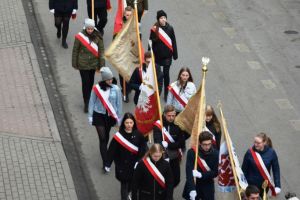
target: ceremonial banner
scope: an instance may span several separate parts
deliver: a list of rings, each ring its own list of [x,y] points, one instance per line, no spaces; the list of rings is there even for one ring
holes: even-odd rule
[[[119,33],[105,52],[105,57],[119,73],[127,81],[129,81],[135,68],[140,66],[139,54],[139,50],[137,30],[136,15],[133,11],[133,15],[128,21],[122,29],[120,33]]]
[[[114,29],[113,35],[115,35],[121,31],[123,24],[123,19],[125,7],[127,6],[126,1],[127,0],[118,0],[118,7],[115,18]]]
[[[220,107],[221,117],[222,131],[222,135],[219,155],[219,159],[218,182],[218,189],[217,191],[221,193],[222,199],[226,200],[241,199],[240,193],[241,189],[245,190],[248,185],[246,179],[242,170],[234,147],[230,136],[228,132],[226,122]]]
[[[141,85],[141,89],[140,94],[137,105],[135,109],[135,115],[138,129],[141,133],[146,134],[153,129],[153,123],[159,119],[159,113],[158,104],[156,96],[155,97],[157,91],[155,90],[156,86],[154,75],[154,73],[156,73],[153,69],[153,65],[152,61],[151,61],[148,66],[146,71],[147,72],[142,75],[142,79],[143,81]]]

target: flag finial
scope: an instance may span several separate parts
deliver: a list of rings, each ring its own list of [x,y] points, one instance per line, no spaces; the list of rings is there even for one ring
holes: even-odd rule
[[[210,61],[211,60],[207,57],[202,57],[202,63],[203,65],[202,70],[203,72],[207,72],[208,68],[207,70],[207,65]]]

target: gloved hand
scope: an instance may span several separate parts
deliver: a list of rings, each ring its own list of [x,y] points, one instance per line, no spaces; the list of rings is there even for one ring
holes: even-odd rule
[[[162,141],[162,144],[165,149],[168,147],[168,142],[164,141]]]
[[[202,173],[197,170],[193,170],[193,177],[200,178],[198,179],[202,178]]]
[[[190,191],[189,196],[190,196],[190,200],[195,200],[196,195],[197,197],[197,192],[195,190],[191,190],[193,191]]]
[[[93,119],[93,117],[88,117],[88,121],[90,125],[92,125]]]
[[[134,166],[134,168],[135,170],[138,164],[138,162],[136,162]]]
[[[76,14],[77,12],[77,10],[75,9],[73,9],[72,14]]]
[[[281,192],[281,188],[277,187],[275,187],[275,191],[276,195],[280,193]]]
[[[142,83],[139,87],[140,92],[141,91],[143,87],[143,85]]]
[[[110,172],[110,167],[104,167],[104,169],[107,173]]]
[[[54,11],[56,10],[52,9],[51,8],[50,13],[54,14],[56,12]]]

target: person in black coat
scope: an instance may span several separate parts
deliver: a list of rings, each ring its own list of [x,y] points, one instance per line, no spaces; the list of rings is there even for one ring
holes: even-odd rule
[[[139,67],[136,68],[133,73],[129,82],[129,87],[134,90],[135,90],[134,101],[135,105],[137,105],[140,92],[140,87],[142,82],[141,75],[146,72],[148,66],[151,61],[152,58],[151,53],[152,52],[148,51],[144,53],[144,57],[145,63],[143,63],[142,72],[141,71]],[[156,65],[156,72],[158,84],[159,90],[159,95],[161,92],[163,79],[163,75],[158,65]]]
[[[212,106],[208,105],[206,107],[206,126],[213,135],[214,135],[215,139],[213,142],[213,147],[218,150],[220,149],[221,133],[221,128],[220,123],[218,119]]]
[[[142,134],[137,130],[136,124],[134,116],[130,113],[125,113],[119,130],[119,134],[129,142],[139,149],[136,151],[130,151],[130,149],[119,142],[120,138],[115,135],[111,141],[108,151],[108,155],[107,162],[105,169],[106,171],[110,171],[110,166],[114,160],[115,166],[115,175],[117,179],[121,184],[121,200],[127,200],[129,192],[131,191],[131,183],[133,175],[134,169],[135,164],[143,157],[146,152],[147,145],[146,140]]]
[[[163,159],[163,147],[159,144],[153,144],[148,151],[145,156],[143,160],[139,162],[134,172],[132,184],[132,200],[173,200],[173,178],[171,169],[169,163]],[[158,170],[160,175],[163,177],[164,181],[162,181],[162,178],[158,179],[154,177],[147,166],[151,166],[150,165],[154,166]],[[155,173],[156,175],[159,173]]]
[[[54,18],[55,26],[57,29],[57,38],[61,38],[62,35],[62,47],[66,49],[68,48],[66,41],[67,36],[69,28],[69,21],[72,14],[74,19],[75,18],[78,7],[78,1],[76,0],[49,0],[49,8],[50,12],[54,14]]]
[[[161,129],[156,126],[154,126],[153,131],[154,143],[158,143],[162,144],[165,149],[166,149],[173,175],[174,179],[174,188],[179,184],[180,180],[180,162],[182,158],[182,150],[185,146],[185,140],[184,136],[185,132],[180,129],[179,126],[175,125],[174,122],[176,116],[176,112],[174,106],[172,105],[166,105],[164,109],[163,118],[163,124],[164,128],[168,131],[174,142],[169,141],[165,136],[163,141],[162,133]]]
[[[152,40],[152,46],[156,61],[158,65],[163,67],[164,89],[164,99],[166,102],[167,98],[168,92],[168,87],[170,83],[170,82],[169,72],[172,61],[172,57],[175,61],[178,57],[177,48],[175,33],[173,28],[167,21],[167,15],[163,10],[159,10],[158,12],[157,10],[157,21],[154,25],[151,30],[150,36],[150,40]],[[171,43],[172,49],[171,49],[163,42],[159,36],[159,30],[160,28],[168,35],[170,39],[172,44]]]
[[[109,0],[94,0],[94,18],[96,26],[96,27],[98,30],[102,35],[103,37],[104,32],[104,28],[106,25],[108,20],[107,19],[107,1]],[[91,0],[86,0],[87,6],[87,10],[89,18],[93,19],[92,18],[92,9]]]
[[[201,199],[208,200],[213,200],[215,199],[214,195],[215,191],[214,184],[214,179],[218,174],[218,151],[213,148],[212,143],[212,135],[208,132],[205,131],[200,134],[199,139],[198,156],[204,160],[209,168],[210,169],[203,170],[197,162],[197,170],[194,170],[195,155],[195,151],[193,148],[189,149],[187,153],[186,168],[186,181],[183,193],[183,197],[188,200],[197,200]],[[196,178],[196,183],[195,185],[194,178]]]
[[[269,137],[264,133],[259,133],[254,139],[254,143],[253,147],[251,147],[254,151],[255,152],[259,153],[263,161],[265,166],[269,173],[270,173],[272,167],[273,176],[274,178],[275,190],[276,194],[279,194],[281,192],[280,173],[280,169],[277,155],[275,151],[272,147],[272,143]],[[260,190],[260,195],[262,198],[263,194],[263,190],[262,185],[264,181],[264,179],[260,173],[256,165],[253,157],[249,149],[246,153],[243,160],[242,169],[249,185],[253,185],[257,186]]]

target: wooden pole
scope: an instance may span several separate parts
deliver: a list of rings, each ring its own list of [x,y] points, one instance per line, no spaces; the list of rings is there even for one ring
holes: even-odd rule
[[[151,53],[152,63],[152,67],[154,74],[155,86],[155,90],[158,107],[159,117],[161,124],[162,130],[161,128],[162,134],[162,138],[164,142],[165,140],[163,132],[163,123],[162,116],[161,105],[159,93],[158,83],[156,71],[156,67],[154,55],[152,48],[152,41],[149,41],[149,44]]]
[[[95,19],[94,16],[94,0],[91,0],[91,7],[92,13],[91,11],[92,15],[92,19],[94,20]]]
[[[136,26],[136,30],[138,41],[139,58],[139,60],[140,68],[142,69],[143,60],[142,59],[142,54],[141,41],[139,29],[138,15],[137,6],[137,0],[135,0],[134,5],[135,8],[134,9],[135,13],[134,11],[134,15]]]
[[[230,140],[227,128],[226,120],[225,120],[221,106],[220,104],[219,108],[221,117],[221,119],[223,130],[223,134],[224,134],[227,147],[229,154],[230,162],[234,177],[235,183],[236,186],[239,199],[240,200],[242,200],[241,196],[241,192],[240,188],[239,183],[235,169],[235,164],[233,160],[232,150],[231,146],[232,148],[231,140]]]
[[[122,86],[123,88],[123,99],[125,102],[126,98],[126,81],[124,77],[123,78]]]

